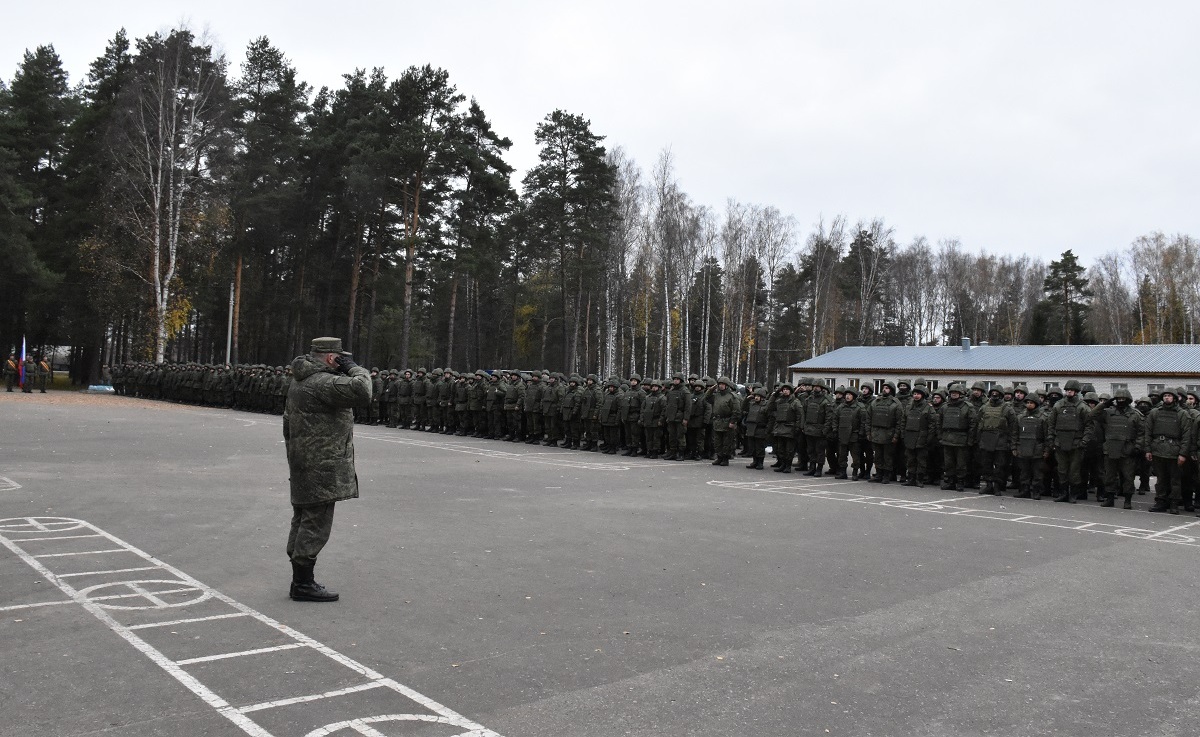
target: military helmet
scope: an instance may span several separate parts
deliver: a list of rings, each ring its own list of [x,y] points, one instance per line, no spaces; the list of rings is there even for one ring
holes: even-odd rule
[[[826,384],[823,379],[817,378],[811,379],[811,386],[815,389],[827,389]]]
[[[896,386],[894,382],[890,380],[888,380],[883,383],[882,387],[890,388],[893,395],[896,393]]]
[[[594,382],[598,381],[598,377],[597,375],[593,373],[589,373],[586,378],[586,379]]]
[[[685,374],[681,372],[677,372],[672,375],[672,381],[679,380],[681,383],[687,380],[686,379]]]
[[[961,383],[956,383],[951,384],[948,388],[948,393],[954,393],[956,392],[962,394],[966,394],[966,387]]]
[[[1129,389],[1124,387],[1122,387],[1115,390],[1113,394],[1115,399],[1125,399],[1131,402],[1133,401],[1132,395]]]
[[[766,396],[766,390],[761,387],[754,389],[753,396],[765,398]]]
[[[971,390],[973,391],[975,390],[986,391],[986,387],[983,381],[978,381],[978,380],[972,383]]]
[[[813,377],[809,377],[805,376],[806,377],[801,377],[798,383],[798,386],[804,386],[806,385],[811,386],[814,381]]]
[[[1079,381],[1075,379],[1071,379],[1066,381],[1063,387],[1064,390],[1073,390],[1077,392],[1081,391],[1081,385]]]
[[[1100,402],[1104,402],[1111,401],[1113,398],[1111,394],[1107,393],[1100,393],[1099,398]]]
[[[642,381],[642,377],[636,373],[631,373],[629,377],[630,382],[636,381],[640,383]]]
[[[896,384],[897,388],[903,387],[908,388],[912,388],[912,383],[907,379],[897,379]]]
[[[1177,400],[1181,401],[1185,399],[1187,392],[1185,388],[1181,386],[1177,386],[1172,391],[1176,396]]]
[[[576,373],[571,373],[569,381],[574,383],[581,384],[583,383],[583,379],[580,375]]]
[[[1060,397],[1064,396],[1063,389],[1061,389],[1057,386],[1053,386],[1044,391],[1046,396],[1052,396],[1056,395]]]
[[[723,383],[727,385],[727,387],[733,386],[733,383],[728,376],[719,376],[717,379],[717,383],[719,384]]]
[[[1041,405],[1041,400],[1039,396],[1035,393],[1028,393],[1024,399],[1023,402],[1027,404],[1032,403],[1036,406]]]
[[[708,387],[715,386],[716,382],[711,376],[705,376],[701,378],[705,386]]]
[[[912,388],[912,394],[920,393],[922,398],[926,398],[928,395],[928,387],[924,384],[918,384]]]
[[[1093,384],[1084,382],[1086,383],[1081,383],[1080,392],[1085,394],[1089,392],[1095,392],[1095,388]]]
[[[416,370],[416,373],[428,373],[427,369],[423,367],[421,367]]]
[[[1089,391],[1084,394],[1084,401],[1091,403],[1099,403],[1099,398],[1095,391]]]
[[[1149,397],[1145,396],[1137,398],[1136,404],[1140,404],[1151,405],[1152,403]]]
[[[856,388],[851,386],[847,386],[842,389],[842,393],[845,394],[847,393],[852,394],[856,397],[860,396],[860,391]]]
[[[1007,392],[1006,388],[1002,386],[997,384],[987,391],[987,395],[990,397],[994,394],[998,394],[1002,396]]]

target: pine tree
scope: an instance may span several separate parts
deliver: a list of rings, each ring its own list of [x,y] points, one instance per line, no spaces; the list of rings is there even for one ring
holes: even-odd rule
[[[1061,332],[1063,344],[1068,345],[1082,341],[1084,330],[1084,318],[1092,292],[1088,287],[1089,280],[1082,276],[1086,269],[1078,261],[1072,250],[1067,249],[1058,261],[1051,261],[1043,286],[1044,292],[1052,313],[1061,320]]]

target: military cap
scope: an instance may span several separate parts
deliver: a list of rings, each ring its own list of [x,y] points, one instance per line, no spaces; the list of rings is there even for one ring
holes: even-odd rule
[[[312,339],[309,350],[313,353],[339,353],[343,352],[342,343],[341,339],[336,337],[321,337]]]

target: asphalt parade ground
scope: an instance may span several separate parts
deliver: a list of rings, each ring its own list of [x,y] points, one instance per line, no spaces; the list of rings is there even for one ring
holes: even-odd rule
[[[338,504],[331,542],[317,563],[317,579],[342,594],[337,604],[296,603],[287,599],[287,469],[278,417],[130,399],[54,393],[0,396],[0,736],[434,736],[913,735],[1196,735],[1200,729],[1200,518],[1146,513],[1151,496],[1136,496],[1134,511],[804,477],[691,462],[664,462],[374,427],[356,427],[357,468],[363,498]]]

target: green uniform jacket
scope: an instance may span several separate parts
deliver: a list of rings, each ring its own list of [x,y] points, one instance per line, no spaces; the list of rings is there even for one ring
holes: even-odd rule
[[[879,444],[887,444],[897,442],[903,431],[903,419],[904,411],[900,401],[891,395],[882,395],[873,399],[868,410],[869,426],[869,438],[871,442]]]
[[[729,432],[729,424],[740,419],[741,407],[741,402],[738,396],[732,391],[728,389],[724,392],[718,391],[713,392],[713,406],[712,419],[714,432]]]
[[[293,384],[289,392],[283,416],[283,431],[290,472],[291,504],[298,506],[316,505],[359,497],[358,484],[354,466],[353,419],[351,408],[368,406],[371,400],[371,377],[369,372],[361,367],[352,368],[349,376],[344,376],[307,356],[299,356],[292,362]]]

